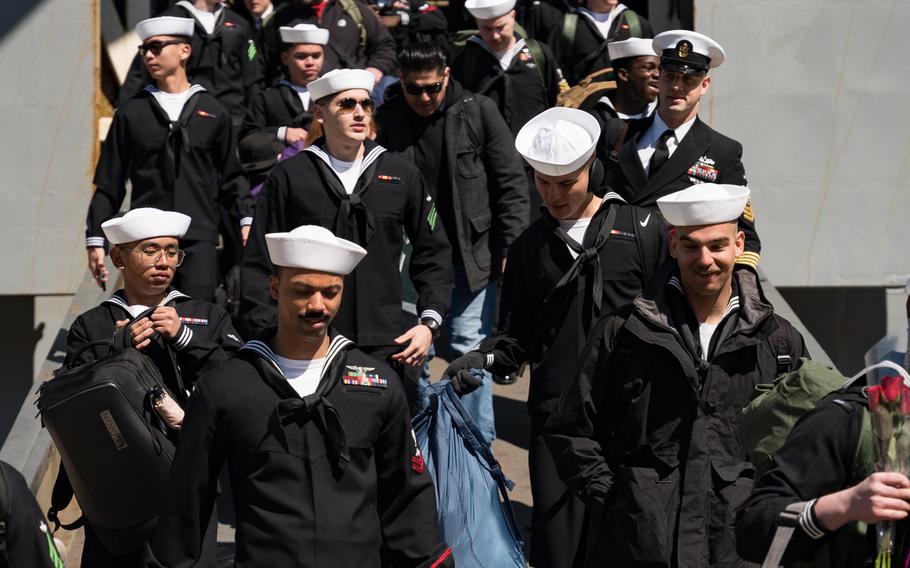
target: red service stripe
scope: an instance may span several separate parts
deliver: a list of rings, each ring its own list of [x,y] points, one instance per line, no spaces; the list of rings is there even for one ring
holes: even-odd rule
[[[451,548],[448,548],[431,566],[430,568],[437,568],[442,565],[443,562],[451,556],[452,552]]]

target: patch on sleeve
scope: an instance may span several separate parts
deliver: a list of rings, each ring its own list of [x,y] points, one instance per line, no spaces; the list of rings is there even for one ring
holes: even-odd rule
[[[752,206],[751,199],[749,199],[746,205],[742,215],[745,220],[749,222],[754,222],[754,212]]]
[[[427,221],[431,232],[435,232],[438,227],[438,213],[434,203],[433,203],[427,215]],[[428,195],[428,201],[430,198]]]
[[[416,440],[416,435],[412,429],[410,430],[414,447],[414,454],[411,459],[411,469],[420,475],[425,471],[426,465]]]
[[[249,61],[253,61],[255,58],[257,54],[257,49],[255,43],[251,40],[249,40],[248,47],[248,57]]]
[[[345,365],[346,369],[342,378],[343,383],[346,385],[379,388],[388,388],[388,380],[381,378],[374,368]]]

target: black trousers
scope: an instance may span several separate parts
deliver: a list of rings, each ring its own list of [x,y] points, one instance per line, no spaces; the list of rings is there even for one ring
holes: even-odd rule
[[[181,241],[180,247],[186,252],[186,256],[181,266],[177,268],[173,282],[173,286],[179,291],[190,296],[195,299],[210,301],[214,300],[214,292],[219,282],[218,260],[216,244],[205,241]]]
[[[529,449],[529,470],[533,503],[529,563],[536,568],[574,568],[583,566],[584,559],[585,511],[585,504],[574,491],[569,489],[558,475],[554,458],[544,441],[542,430],[549,413],[531,413],[531,433]]]

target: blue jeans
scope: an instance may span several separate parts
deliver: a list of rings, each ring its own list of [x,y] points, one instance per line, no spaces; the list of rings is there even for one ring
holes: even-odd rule
[[[451,338],[450,346],[453,357],[459,357],[478,347],[481,341],[491,335],[496,305],[497,282],[493,282],[477,292],[470,292],[463,265],[456,263],[454,267],[455,283],[451,308],[444,326]],[[471,416],[488,444],[496,437],[493,407],[492,375],[488,372],[476,369],[475,376],[482,379],[482,384],[477,390],[460,398],[463,406]],[[419,382],[419,409],[427,408],[429,402],[429,396],[425,388],[430,385],[425,365],[425,371]],[[431,348],[428,360],[435,354],[435,349]]]

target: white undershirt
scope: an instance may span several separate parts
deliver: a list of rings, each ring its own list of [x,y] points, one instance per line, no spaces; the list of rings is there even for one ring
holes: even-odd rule
[[[513,47],[500,53],[494,53],[498,59],[500,65],[503,70],[508,70],[514,57],[525,47],[525,42],[523,39],[519,39]]]
[[[292,88],[296,91],[305,111],[309,106],[311,96],[307,88],[308,87],[302,87],[289,83]]]
[[[568,235],[574,241],[581,246],[583,242],[586,231],[591,221],[591,217],[574,220],[558,220],[560,226]],[[578,257],[578,253],[573,250],[567,243],[567,247],[573,259]]]
[[[362,158],[356,160],[352,162],[347,162],[339,160],[329,154],[330,166],[339,178],[348,194],[352,194],[355,188],[361,172]]]
[[[656,145],[663,132],[669,128],[662,119],[659,112],[656,112],[651,126],[641,137],[636,146],[639,158],[646,173],[648,173],[650,159],[653,155],[656,149]],[[672,156],[678,146],[691,128],[697,116],[691,119],[674,130],[674,133],[667,140],[668,158]]]
[[[309,360],[298,360],[281,357],[276,354],[275,359],[282,373],[288,381],[290,385],[302,398],[315,392],[320,382],[326,359],[322,358]]]
[[[702,350],[702,359],[707,360],[707,355],[713,336],[717,329],[719,324],[699,323],[699,333]]]
[[[153,91],[152,94],[158,103],[165,112],[171,122],[177,122],[188,98],[191,92],[192,87],[180,93],[170,93],[159,90]]]
[[[150,307],[148,306],[137,304],[133,305],[130,305],[127,309],[133,318],[137,317],[145,311]]]
[[[607,39],[614,20],[628,8],[622,4],[618,4],[609,12],[604,13],[596,12],[584,7],[579,7],[578,11],[588,17],[595,26],[602,38]]]
[[[193,4],[185,0],[178,2],[178,4],[187,9],[202,26],[205,30],[207,34],[212,34],[214,30],[216,21],[219,14],[223,8],[223,5],[219,5],[214,12],[210,12],[196,8]]]

